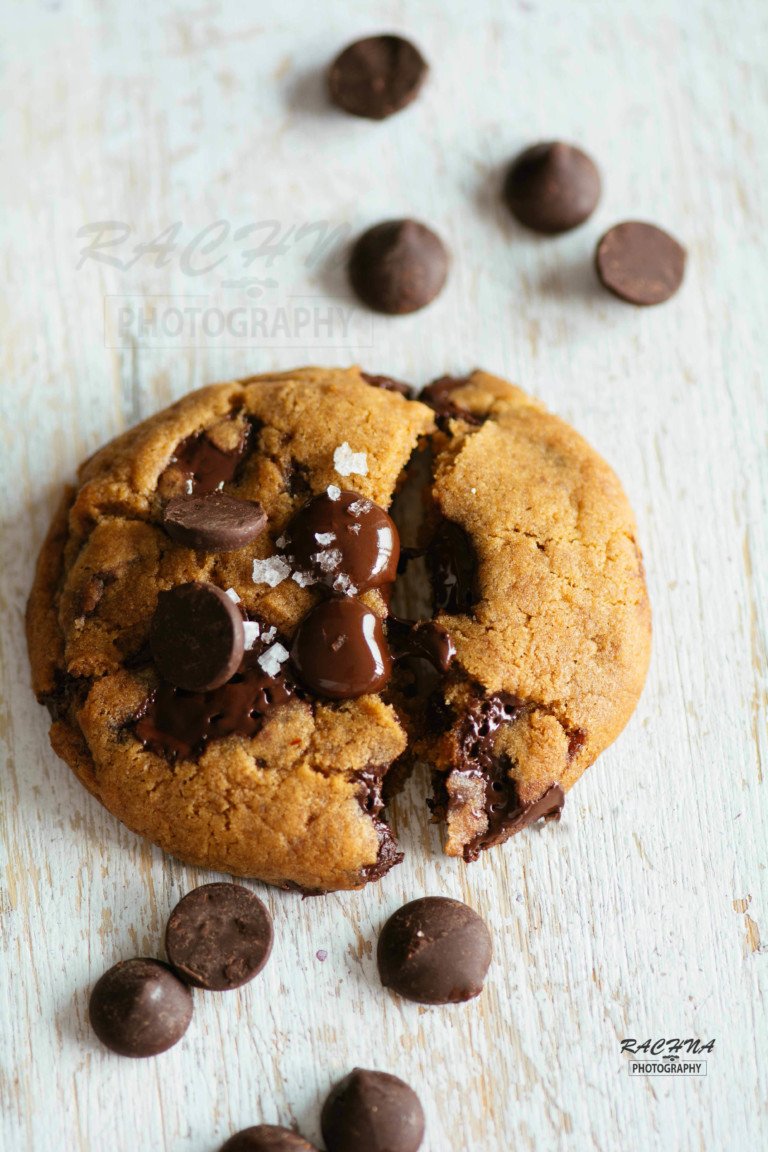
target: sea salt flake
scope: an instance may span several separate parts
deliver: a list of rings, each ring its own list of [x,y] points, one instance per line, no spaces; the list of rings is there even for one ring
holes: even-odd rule
[[[334,532],[328,532],[326,533],[315,533],[314,536],[316,541],[321,545],[328,545],[334,542],[336,538]]]
[[[292,575],[292,579],[298,586],[303,588],[312,585],[317,581],[308,573],[300,571],[295,571]]]
[[[245,650],[251,650],[259,637],[260,631],[260,623],[251,621],[243,621],[244,639],[244,646]]]
[[[340,565],[343,559],[340,549],[328,549],[311,555],[311,558],[323,572],[330,573]]]
[[[333,501],[338,501],[340,498],[341,490],[338,486],[334,485],[329,485],[326,491],[329,498]]]
[[[274,588],[290,575],[290,567],[281,557],[273,556],[265,559],[257,559],[253,560],[252,576],[253,582],[257,584],[266,584]]]
[[[359,534],[361,530],[361,524],[357,523],[346,526],[348,531],[354,534]]]
[[[364,476],[368,474],[367,456],[365,452],[354,452],[346,440],[334,452],[334,467],[337,473],[342,476],[347,476],[352,474]]]
[[[225,591],[225,595],[236,604],[241,602],[241,598],[235,590],[234,588],[230,587]]]
[[[371,502],[364,498],[362,498],[351,503],[348,507],[348,511],[352,516],[357,517],[367,513],[371,510],[372,506]]]
[[[355,596],[358,590],[351,580],[349,576],[343,573],[339,573],[335,578],[332,586],[334,591],[338,593],[351,596]]]
[[[277,547],[281,549],[285,548],[287,541],[285,536],[280,536],[275,542]]]
[[[261,638],[265,643],[269,643],[273,640],[276,635],[277,630],[274,626],[270,626],[265,629],[261,634]]]
[[[258,663],[267,676],[274,677],[279,674],[281,666],[289,657],[289,653],[281,643],[275,643],[257,658]]]

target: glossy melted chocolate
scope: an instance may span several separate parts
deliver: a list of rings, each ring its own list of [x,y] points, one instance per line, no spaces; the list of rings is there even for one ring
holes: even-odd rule
[[[225,685],[211,691],[199,693],[187,692],[162,681],[146,700],[134,726],[135,737],[149,750],[172,759],[198,756],[209,740],[235,734],[245,737],[256,735],[271,712],[289,701],[294,694],[293,687],[282,673],[275,677],[268,676],[261,668],[254,653],[248,652],[239,670]]]

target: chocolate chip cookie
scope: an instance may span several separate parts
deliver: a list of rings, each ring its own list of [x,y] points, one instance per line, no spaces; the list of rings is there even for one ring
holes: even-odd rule
[[[383,802],[418,758],[430,761],[435,777],[434,816],[447,824],[447,853],[469,859],[538,818],[558,813],[564,793],[626,723],[642,687],[649,652],[649,611],[632,514],[614,474],[574,432],[517,389],[483,373],[433,384],[415,401],[404,385],[353,370],[306,369],[203,388],[113,441],[82,466],[76,487],[68,491],[41,552],[26,619],[34,688],[52,715],[51,743],[87,788],[127,825],[185,861],[306,891],[355,888],[383,875],[401,856],[382,814]],[[394,607],[409,599],[425,572],[431,601],[420,620],[395,616]]]

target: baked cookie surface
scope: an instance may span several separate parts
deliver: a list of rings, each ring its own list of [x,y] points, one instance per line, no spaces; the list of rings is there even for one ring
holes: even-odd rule
[[[435,772],[435,816],[447,823],[446,852],[468,858],[559,806],[564,792],[625,725],[643,686],[650,645],[650,616],[632,514],[614,474],[573,430],[513,387],[482,372],[426,390],[429,405],[406,398],[392,381],[349,370],[305,369],[203,388],[121,436],[84,462],[75,489],[68,491],[42,550],[26,616],[34,689],[52,714],[51,742],[89,790],[126,825],[187,862],[308,891],[359,887],[383,874],[401,857],[381,814],[384,777],[401,778],[413,757],[428,759]],[[456,650],[429,679],[428,695],[412,696],[414,649],[395,640],[402,626],[388,617],[393,571],[363,586],[331,533],[319,532],[319,554],[297,565],[307,522],[315,529],[314,500],[352,516],[372,514],[380,532],[416,449],[431,459],[431,473],[417,499],[429,508],[418,549],[431,569],[438,637]],[[235,675],[215,688],[194,690],[164,681],[151,626],[170,590],[200,585],[224,592],[237,604],[251,642]],[[313,614],[350,609],[382,664],[353,688],[335,692],[314,652],[328,632],[306,627]],[[210,551],[168,515],[171,504],[217,494],[262,506],[256,535],[242,546]]]

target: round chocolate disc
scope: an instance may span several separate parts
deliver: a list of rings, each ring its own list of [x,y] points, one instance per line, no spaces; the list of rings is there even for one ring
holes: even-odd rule
[[[329,87],[332,100],[340,108],[352,114],[365,118],[381,120],[403,109],[415,99],[426,77],[428,66],[418,49],[409,41],[396,35],[378,35],[356,41],[348,46],[334,61],[329,72]]]
[[[220,687],[232,677],[239,667],[244,651],[244,633],[242,616],[237,606],[219,587],[207,583],[190,582],[160,593],[150,629],[150,647],[158,670],[163,679],[179,688],[200,692]]]
[[[266,513],[259,502],[237,499],[219,491],[204,496],[186,495],[175,497],[168,502],[163,512],[163,526],[168,535],[176,542],[192,549],[207,552],[231,551],[242,547],[257,538],[265,528],[267,521]]]
[[[372,309],[389,314],[406,314],[419,310],[434,300],[444,286],[448,274],[449,258],[447,250],[439,236],[423,224],[411,219],[399,219],[384,222],[369,229],[354,244],[349,263],[349,276],[353,288],[362,301]]]
[[[183,897],[171,913],[167,924],[165,940],[166,953],[173,968],[185,981],[203,989],[218,991],[238,988],[256,976],[267,963],[273,943],[273,927],[269,911],[258,897],[242,885],[218,882],[196,888]]]
[[[426,897],[408,903],[392,915],[382,929],[378,942],[377,963],[382,984],[410,1000],[427,1004],[445,1004],[465,1001],[475,997],[481,992],[492,956],[491,936],[485,923],[477,913],[462,902],[442,897]]]
[[[393,582],[396,576],[400,549],[398,529],[385,510],[354,491],[343,491],[334,500],[326,492],[312,498],[297,514],[287,528],[285,551],[299,569],[340,594],[354,595],[365,590]]]
[[[507,174],[504,187],[504,198],[513,215],[526,227],[543,234],[557,234],[573,229],[588,219],[599,201],[601,186],[599,171],[593,160],[581,149],[563,142],[556,141],[537,144],[523,151],[513,162]]]
[[[220,1152],[317,1152],[314,1146],[290,1129],[273,1125],[258,1125],[242,1130],[231,1137],[221,1148]]]
[[[192,1017],[193,1005],[192,996],[187,986],[163,962],[146,958],[135,958],[115,964],[98,980],[91,993],[89,1004],[90,1022],[98,1038],[112,1051],[130,1057],[148,1057],[162,1053],[177,1043],[186,1032]]]
[[[656,305],[665,302],[677,292],[683,280],[686,260],[686,250],[673,236],[652,224],[636,221],[630,221],[613,226],[598,242],[595,259],[597,274],[604,286],[615,295],[627,302],[642,306]]]
[[[333,699],[346,699],[380,691],[389,680],[392,670],[392,662],[385,638],[381,620],[358,600],[347,598],[323,601],[309,612],[297,629],[291,649],[292,662],[303,684],[314,693]]]
[[[415,1092],[404,1081],[393,1075],[387,1073],[357,1068],[333,1088],[323,1107],[321,1121],[322,1134],[329,1152],[417,1152],[423,1141],[425,1122],[422,1106]]]

